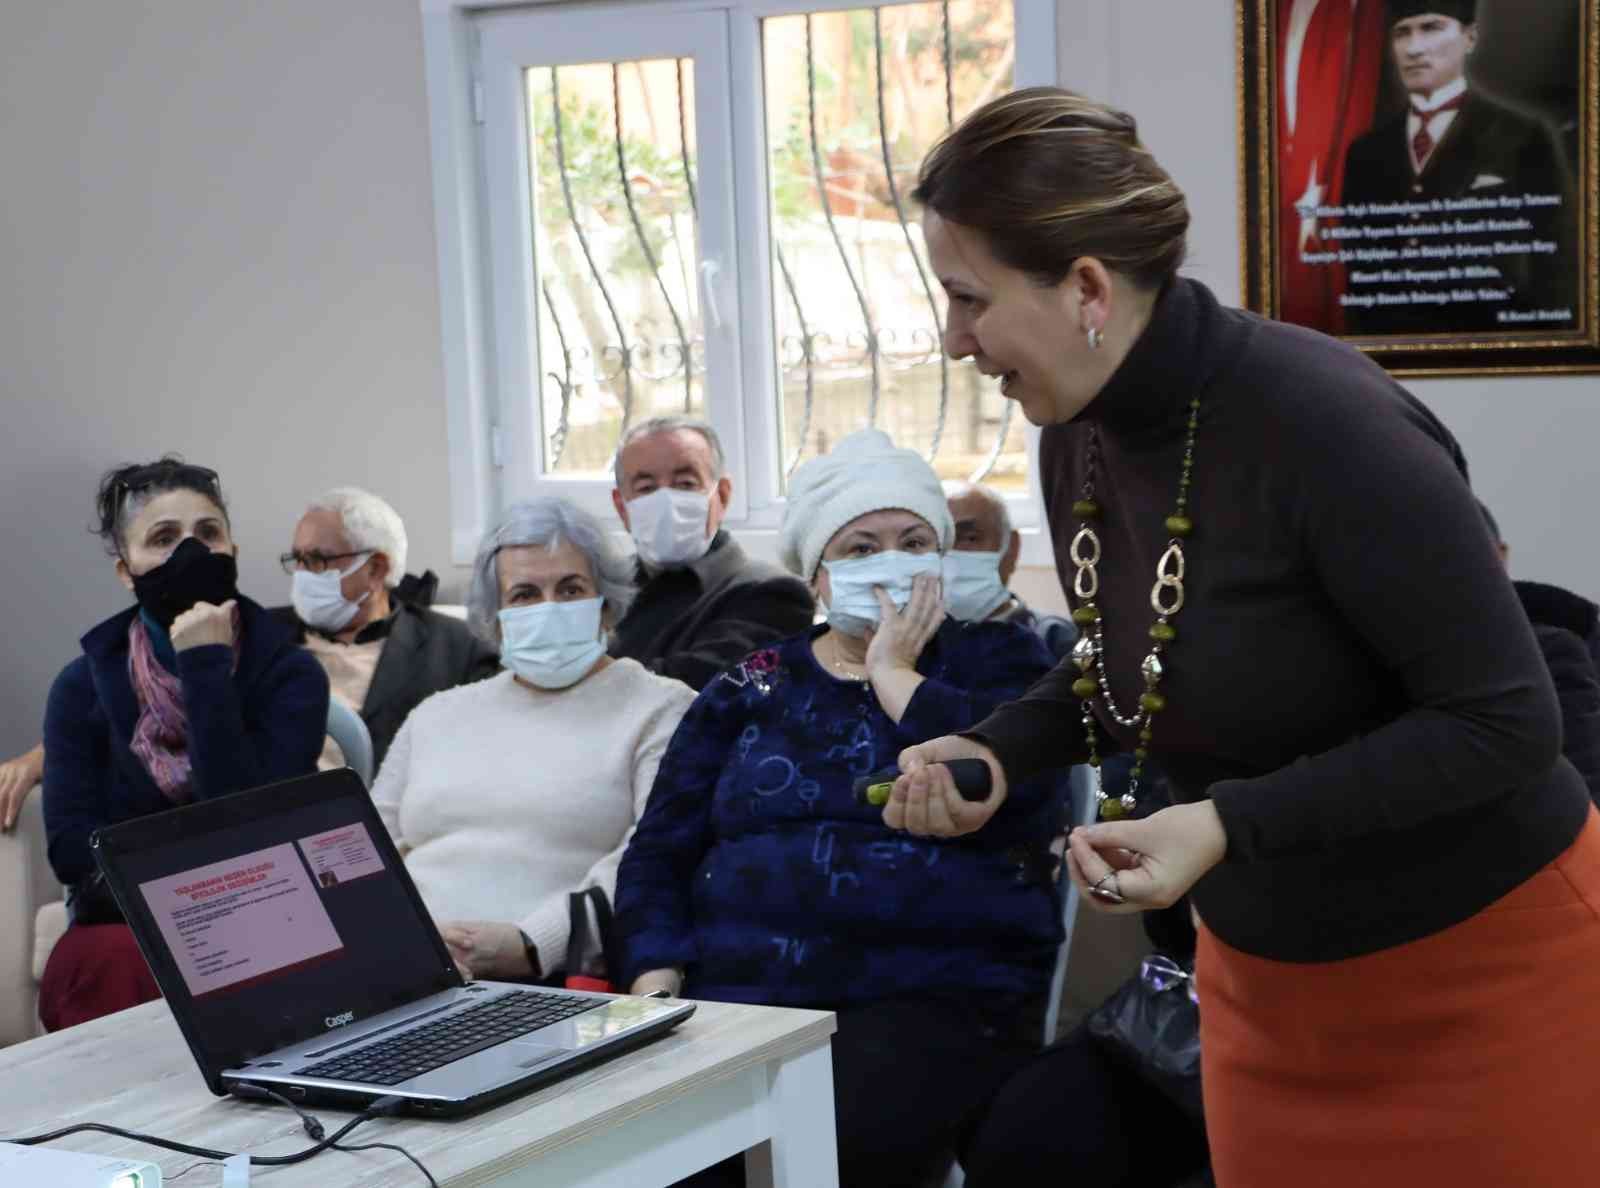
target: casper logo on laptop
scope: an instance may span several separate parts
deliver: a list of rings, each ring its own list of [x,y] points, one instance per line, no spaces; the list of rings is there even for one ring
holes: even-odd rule
[[[328,1029],[333,1029],[351,1023],[354,1019],[356,1013],[352,1010],[336,1015],[325,1017],[325,1024]]]

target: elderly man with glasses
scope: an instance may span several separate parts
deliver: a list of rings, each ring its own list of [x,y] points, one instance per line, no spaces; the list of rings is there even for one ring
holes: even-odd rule
[[[326,669],[333,694],[361,714],[371,735],[375,765],[381,763],[390,743],[412,708],[433,693],[494,674],[500,665],[493,651],[470,634],[465,624],[403,597],[400,584],[407,560],[407,538],[401,517],[386,501],[359,488],[335,488],[312,501],[296,526],[292,549],[279,559],[291,579],[291,607],[277,611],[297,627],[301,641]],[[324,751],[324,767],[336,761],[328,749]]]

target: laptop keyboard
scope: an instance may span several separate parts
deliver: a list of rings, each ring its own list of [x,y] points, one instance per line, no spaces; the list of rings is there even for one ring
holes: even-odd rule
[[[520,991],[507,993],[390,1038],[296,1071],[296,1075],[387,1085],[397,1084],[521,1035],[527,1034],[597,1006],[603,999]]]

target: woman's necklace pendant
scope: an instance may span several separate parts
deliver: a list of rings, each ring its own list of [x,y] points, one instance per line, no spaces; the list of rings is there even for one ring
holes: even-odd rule
[[[1175,508],[1162,525],[1170,539],[1156,566],[1156,579],[1150,594],[1150,604],[1157,617],[1148,631],[1153,644],[1138,670],[1144,686],[1135,713],[1125,714],[1114,699],[1106,670],[1103,614],[1094,602],[1101,590],[1097,570],[1103,550],[1094,526],[1102,512],[1095,495],[1095,480],[1099,454],[1098,426],[1089,426],[1084,483],[1072,510],[1081,523],[1068,548],[1075,570],[1072,590],[1080,603],[1072,615],[1082,634],[1071,655],[1083,675],[1072,684],[1073,694],[1082,700],[1083,726],[1101,819],[1115,819],[1133,812],[1137,806],[1137,792],[1149,752],[1155,717],[1168,706],[1160,687],[1168,668],[1160,653],[1177,638],[1170,620],[1184,608],[1186,567],[1184,543],[1194,529],[1188,506],[1200,403],[1197,397],[1191,399]],[[1096,698],[1121,727],[1139,730],[1128,788],[1120,797],[1111,798],[1102,785],[1101,763],[1093,711]]]

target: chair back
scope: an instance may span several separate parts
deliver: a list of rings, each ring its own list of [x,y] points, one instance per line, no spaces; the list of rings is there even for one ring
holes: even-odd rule
[[[368,728],[359,715],[345,703],[334,697],[330,697],[326,733],[333,738],[343,753],[346,765],[370,788],[374,774],[373,748]]]
[[[36,985],[33,974],[36,917],[41,906],[54,901],[59,907],[63,894],[47,861],[42,809],[43,791],[36,788],[23,804],[14,832],[0,834],[0,1046],[29,1039],[38,1034],[36,1007]]]
[[[1047,1045],[1054,1042],[1058,1028],[1069,957],[1073,941],[1077,916],[1081,906],[1081,896],[1077,887],[1067,875],[1063,863],[1060,881],[1062,905],[1063,938],[1058,949],[1050,990],[1044,1027],[1043,1042]],[[1075,826],[1093,824],[1097,818],[1098,807],[1093,794],[1092,770],[1086,765],[1078,765],[1070,771],[1068,795],[1068,824]]]

